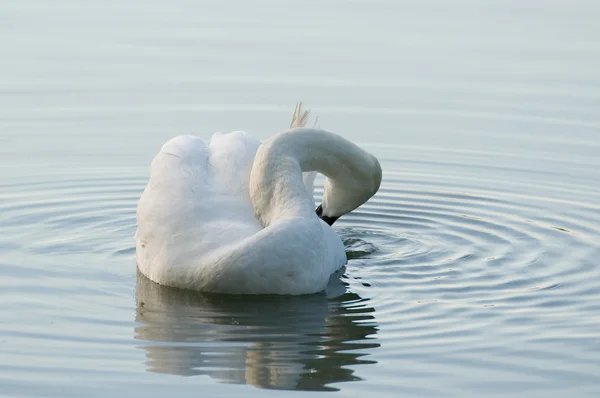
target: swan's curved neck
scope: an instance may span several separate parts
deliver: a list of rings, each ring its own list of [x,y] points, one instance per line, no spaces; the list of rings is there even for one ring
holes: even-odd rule
[[[350,204],[348,212],[359,206],[378,190],[379,180],[374,187],[370,172],[373,168],[373,162],[378,163],[375,158],[354,144],[339,136],[323,130],[310,128],[299,128],[280,133],[265,142],[258,150],[253,165],[250,180],[250,196],[256,216],[265,227],[278,220],[299,216],[316,217],[311,193],[307,194],[302,179],[302,172],[317,171],[327,176],[326,190],[338,187],[342,191],[350,192],[367,191],[367,195],[352,195],[347,200],[357,202]]]

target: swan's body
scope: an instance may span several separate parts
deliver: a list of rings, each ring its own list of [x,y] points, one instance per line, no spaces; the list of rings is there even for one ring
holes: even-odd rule
[[[331,274],[347,263],[342,241],[331,227],[315,214],[312,192],[315,170],[328,176],[322,208],[323,216],[337,217],[359,206],[377,191],[381,178],[381,170],[376,158],[337,135],[322,130],[299,128],[278,134],[262,145],[245,133],[215,134],[208,145],[199,137],[179,136],[167,142],[152,162],[149,183],[140,200],[137,213],[136,258],[140,271],[150,279],[162,285],[212,292],[244,294],[307,294],[324,290]]]

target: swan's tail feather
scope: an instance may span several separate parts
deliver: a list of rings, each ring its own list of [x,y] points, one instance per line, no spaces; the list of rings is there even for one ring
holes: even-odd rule
[[[302,102],[298,102],[294,111],[294,112],[290,126],[290,128],[295,128],[304,127],[306,124],[308,120],[310,114],[310,110],[303,110],[302,107]]]

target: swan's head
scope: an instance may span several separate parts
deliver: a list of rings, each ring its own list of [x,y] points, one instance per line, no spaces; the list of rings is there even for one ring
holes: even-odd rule
[[[382,170],[379,162],[376,157],[365,151],[360,150],[360,156],[356,156],[352,159],[349,159],[338,166],[343,171],[337,175],[328,176],[325,184],[322,203],[316,210],[317,215],[330,226],[341,216],[354,210],[371,198],[378,190],[380,186],[382,178]]]

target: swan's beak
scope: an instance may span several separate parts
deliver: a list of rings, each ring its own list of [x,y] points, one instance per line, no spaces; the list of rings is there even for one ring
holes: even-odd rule
[[[329,225],[331,226],[339,217],[333,217],[323,216],[322,213],[322,205],[319,205],[316,210],[316,213],[318,217],[319,217]]]

